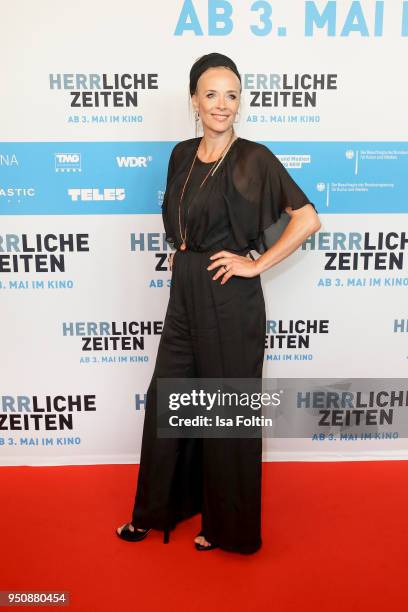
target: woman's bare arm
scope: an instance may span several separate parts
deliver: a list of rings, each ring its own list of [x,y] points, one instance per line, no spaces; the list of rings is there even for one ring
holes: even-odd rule
[[[280,262],[297,249],[303,242],[307,238],[320,229],[321,225],[319,218],[311,204],[308,204],[296,210],[288,207],[285,210],[291,218],[288,224],[277,241],[264,253],[254,262],[258,275]]]

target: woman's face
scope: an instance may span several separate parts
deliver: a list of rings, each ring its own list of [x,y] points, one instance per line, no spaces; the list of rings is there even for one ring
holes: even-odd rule
[[[192,97],[192,101],[195,111],[198,111],[204,128],[219,133],[229,130],[233,124],[240,102],[240,81],[234,72],[228,68],[220,67],[207,69],[198,79],[196,92]]]

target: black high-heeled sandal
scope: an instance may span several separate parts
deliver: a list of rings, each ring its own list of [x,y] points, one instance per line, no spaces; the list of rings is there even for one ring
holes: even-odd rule
[[[142,531],[139,531],[138,528],[134,528],[134,531],[131,531],[129,527],[134,524],[130,523],[126,523],[128,524],[124,525],[120,533],[116,529],[115,531],[118,537],[126,541],[135,542],[143,540],[148,534],[151,530],[151,528],[147,528]],[[169,540],[170,529],[168,528],[164,528],[164,537],[163,542],[168,544]]]
[[[143,531],[138,531],[138,529],[134,527],[134,531],[131,531],[129,527],[130,527],[131,523],[126,523],[128,524],[124,525],[120,533],[116,530],[115,530],[118,537],[126,541],[134,542],[143,540],[148,534],[152,530],[149,528],[143,529]]]
[[[218,545],[214,544],[210,544],[209,546],[204,545],[194,542],[195,546],[198,551],[212,550],[213,549],[218,548]],[[203,531],[199,531],[201,532],[195,537],[199,537],[202,536],[206,538]]]

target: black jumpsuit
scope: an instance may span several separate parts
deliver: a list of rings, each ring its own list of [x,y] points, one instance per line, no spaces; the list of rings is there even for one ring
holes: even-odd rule
[[[197,158],[184,195],[181,220],[183,232],[187,221],[187,251],[176,250],[173,261],[172,284],[154,372],[148,389],[137,487],[132,522],[137,527],[171,529],[180,521],[201,512],[203,530],[207,540],[225,550],[243,553],[255,553],[261,546],[261,492],[262,438],[158,438],[156,431],[156,400],[157,378],[189,377],[226,378],[262,378],[266,316],[260,276],[249,278],[233,276],[223,285],[211,279],[217,270],[207,270],[210,255],[223,249],[245,256],[253,249],[261,253],[266,250],[264,231],[276,221],[287,205],[297,209],[310,201],[275,156],[264,146],[239,137],[234,143],[216,173],[208,178],[199,191],[199,185],[213,163],[204,163]],[[170,158],[162,212],[167,241],[178,250],[181,245],[178,210],[180,193],[200,141],[196,138],[178,143],[174,148]]]

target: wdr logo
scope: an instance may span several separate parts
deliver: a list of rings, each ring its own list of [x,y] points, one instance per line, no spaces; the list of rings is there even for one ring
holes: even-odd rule
[[[81,159],[81,155],[77,153],[57,153],[54,155],[55,159],[55,172],[82,172]]]
[[[116,156],[116,160],[118,167],[123,168],[121,167],[142,168],[140,167],[146,168],[148,163],[152,161],[152,156]]]

